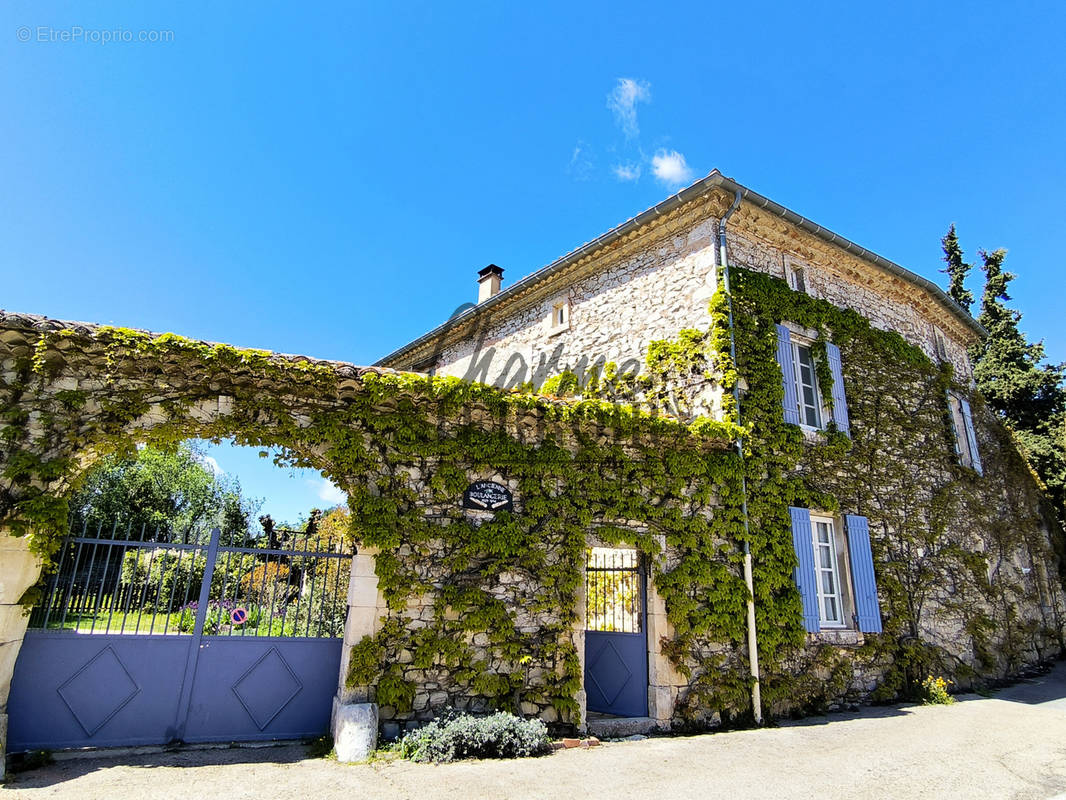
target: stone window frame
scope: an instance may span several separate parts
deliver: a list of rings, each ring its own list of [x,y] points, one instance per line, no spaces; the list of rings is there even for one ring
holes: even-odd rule
[[[948,351],[947,338],[943,331],[935,325],[933,325],[933,339],[934,351],[940,363],[947,363],[949,360]]]
[[[793,373],[790,377],[795,387],[797,398],[801,398],[801,386],[799,372],[799,358],[798,347],[812,348],[818,336],[817,331],[805,328],[787,321],[780,323],[789,330],[793,361]],[[832,418],[830,409],[826,402],[826,389],[818,384],[817,370],[815,368],[813,376],[815,390],[818,397],[819,406],[818,410],[819,426],[811,426],[805,423],[801,408],[800,423],[800,428],[806,435],[812,435],[826,430]]]
[[[969,438],[967,434],[964,415],[962,409],[962,397],[957,392],[949,390],[947,393],[949,410],[954,438],[956,454],[961,465],[974,470],[976,461],[970,447]]]
[[[550,303],[550,309],[545,321],[549,336],[554,336],[571,329],[571,317],[572,305],[568,294],[554,297]]]
[[[853,580],[851,570],[851,556],[844,524],[842,518],[837,515],[811,509],[810,514],[812,546],[815,559],[816,585],[815,589],[818,597],[820,632],[814,636],[826,635],[827,640],[838,639],[841,635],[858,634],[857,613]],[[837,585],[836,598],[839,604],[840,621],[828,621],[824,616],[823,595],[821,588],[821,570],[819,558],[818,522],[830,524],[833,552],[833,572]]]
[[[818,297],[810,282],[811,269],[808,263],[790,255],[785,254],[784,259],[784,277],[790,289],[807,295],[811,297]],[[797,281],[797,272],[800,277]]]

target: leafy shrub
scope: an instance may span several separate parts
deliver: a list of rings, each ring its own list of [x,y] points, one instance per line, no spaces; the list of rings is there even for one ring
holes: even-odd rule
[[[955,698],[950,695],[947,688],[953,682],[942,677],[934,677],[930,674],[921,684],[923,704],[930,705],[948,705],[956,702]]]
[[[447,714],[404,736],[398,745],[401,757],[415,761],[440,763],[469,758],[511,758],[541,755],[551,751],[551,746],[546,727],[540,720],[526,720],[506,712],[499,712],[487,717],[475,717],[468,714]]]

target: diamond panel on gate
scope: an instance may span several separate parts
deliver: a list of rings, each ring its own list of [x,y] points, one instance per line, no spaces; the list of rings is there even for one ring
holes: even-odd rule
[[[66,681],[58,687],[57,692],[88,736],[92,736],[140,692],[140,688],[112,648],[108,645]]]
[[[632,676],[631,671],[613,644],[609,639],[592,662],[589,674],[601,692],[608,706],[614,703]]]
[[[276,648],[272,647],[232,685],[232,689],[239,700],[260,731],[264,730],[270,723],[301,690],[303,686],[294,672]]]

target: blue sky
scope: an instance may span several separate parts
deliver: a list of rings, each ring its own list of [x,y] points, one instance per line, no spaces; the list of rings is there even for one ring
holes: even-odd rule
[[[231,4],[70,2],[66,0],[8,0],[0,11],[0,186],[0,308],[129,326],[368,364],[440,322],[460,303],[475,298],[475,271],[491,261],[505,267],[505,285],[625,220],[715,167],[774,200],[929,278],[941,280],[939,238],[953,221],[971,258],[978,248],[1006,247],[1024,330],[1045,340],[1052,359],[1064,360],[1061,193],[1066,182],[1065,5],[960,3],[534,4],[321,4],[314,10],[283,3]],[[161,41],[103,41],[141,34]]]

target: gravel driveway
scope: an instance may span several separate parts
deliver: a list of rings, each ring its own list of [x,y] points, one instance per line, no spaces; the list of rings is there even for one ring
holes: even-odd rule
[[[1046,675],[1001,691],[990,699],[968,694],[953,706],[906,706],[867,708],[860,712],[814,718],[767,729],[605,744],[595,749],[563,751],[540,759],[468,762],[436,766],[394,761],[349,765],[307,757],[303,747],[183,751],[136,756],[69,760],[13,775],[0,791],[0,800],[51,798],[141,800],[149,798],[228,800],[283,798],[410,800],[493,798],[577,800],[588,796],[672,800],[688,798],[805,798],[853,800],[860,798],[1066,798],[1066,663]]]

